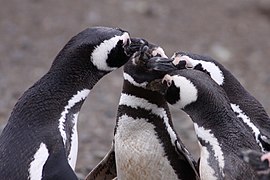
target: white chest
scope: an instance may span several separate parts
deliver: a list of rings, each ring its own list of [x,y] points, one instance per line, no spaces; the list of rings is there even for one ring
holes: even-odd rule
[[[200,162],[199,167],[200,167],[199,169],[201,180],[215,180],[219,179],[215,176],[215,172],[214,170],[209,164],[208,160],[210,156],[208,151],[206,147],[200,146],[201,147],[200,150]]]
[[[129,179],[129,180],[136,179],[178,179],[173,169],[165,155],[164,150],[160,141],[157,137],[152,124],[147,123],[145,119],[134,119],[125,115],[119,118],[117,132],[115,136],[115,152],[116,158],[117,172],[118,178],[122,180]]]
[[[78,149],[78,136],[77,125],[78,113],[74,115],[74,120],[73,133],[71,135],[71,142],[70,142],[71,144],[70,151],[68,155],[68,161],[73,170],[75,170],[76,163],[77,159]]]
[[[29,174],[29,179],[32,180],[38,180],[42,178],[42,175],[43,167],[47,160],[49,156],[49,153],[47,148],[45,144],[43,143],[41,143],[34,155],[33,159],[28,170]]]
[[[210,166],[210,162],[209,159],[214,159],[218,162],[218,167],[216,167],[216,171],[218,171],[216,174],[218,174],[222,177],[224,177],[224,168],[225,164],[224,157],[221,147],[221,145],[218,140],[210,130],[203,127],[199,127],[196,123],[194,123],[194,127],[197,137],[209,144],[207,147],[203,146],[199,143],[200,147],[200,169],[201,179],[204,180],[213,180],[218,178],[215,176],[215,170]],[[210,148],[212,152],[213,150],[214,155],[210,156],[209,150]]]

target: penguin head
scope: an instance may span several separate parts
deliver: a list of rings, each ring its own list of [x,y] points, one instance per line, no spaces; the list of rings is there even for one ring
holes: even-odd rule
[[[211,103],[217,104],[221,103],[222,104],[226,103],[229,107],[229,101],[227,96],[223,89],[206,73],[200,71],[187,69],[177,70],[165,75],[161,83],[167,85],[167,90],[165,94],[165,97],[168,103],[169,103],[178,109],[185,109],[189,106],[193,104],[193,105],[200,104],[201,106],[205,106],[205,104]]]
[[[155,79],[160,79],[167,73],[166,66],[168,63],[169,65],[168,60],[171,64],[172,60],[168,59],[163,50],[161,47],[151,44],[144,40],[144,44],[145,45],[141,46],[140,50],[133,54],[133,55],[129,61],[125,64],[124,69],[124,79],[127,80],[134,85],[141,87],[146,88],[147,84]],[[160,71],[155,68],[158,67],[153,65],[160,64],[164,64],[164,68],[163,71]]]
[[[183,61],[187,62],[185,64],[185,68],[190,69],[194,69],[199,70],[208,74],[217,84],[222,85],[224,84],[224,67],[219,63],[210,57],[195,54],[183,52],[177,52],[172,56],[173,62],[174,65],[179,69],[183,69]]]
[[[77,67],[82,69],[93,68],[105,74],[118,68],[125,64],[135,51],[139,49],[138,41],[135,40],[134,44],[127,31],[122,30],[118,28],[100,27],[91,27],[93,28],[88,28],[78,34],[71,39],[60,52],[53,63],[52,68],[63,68],[63,66],[69,67],[73,69]]]

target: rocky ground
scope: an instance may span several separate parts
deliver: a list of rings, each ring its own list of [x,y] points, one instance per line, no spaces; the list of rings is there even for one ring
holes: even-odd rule
[[[46,73],[57,53],[71,37],[87,27],[96,26],[105,26],[120,27],[129,31],[132,37],[142,37],[163,47],[170,57],[174,51],[180,50],[209,55],[217,59],[227,67],[240,81],[264,106],[270,113],[270,59],[270,4],[268,0],[224,0],[205,0],[201,1],[191,0],[187,1],[183,0],[140,0],[136,1],[130,0],[91,1],[83,0],[79,1],[65,0],[54,1],[28,0],[23,1],[15,0],[9,1],[1,1],[0,13],[0,124],[3,128],[18,97],[45,73]],[[77,171],[83,175],[97,164],[110,148],[115,121],[116,112],[122,84],[122,70],[120,69],[102,79],[94,89],[82,109],[79,119],[79,153],[77,167]],[[175,127],[180,136],[195,157],[198,157],[198,147],[190,119],[182,113],[172,109]]]

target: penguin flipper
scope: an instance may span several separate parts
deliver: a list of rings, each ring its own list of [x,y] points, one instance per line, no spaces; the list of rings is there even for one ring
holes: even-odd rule
[[[117,175],[116,170],[115,153],[114,148],[114,144],[112,144],[112,146],[108,153],[106,155],[100,163],[86,176],[86,180],[109,180],[114,179]]]
[[[42,180],[52,180],[50,179],[57,180],[78,180],[78,178],[73,170],[69,164],[67,160],[66,155],[64,151],[64,149],[60,150],[62,151],[52,153],[49,157],[45,164],[43,168],[42,176]]]
[[[198,164],[194,159],[190,153],[189,153],[184,145],[181,141],[178,141],[179,145],[179,146],[176,145],[177,152],[179,156],[183,158],[186,162],[188,162],[189,165],[193,172],[192,172],[194,175],[194,179],[200,179],[199,170],[198,172],[199,167],[198,169]]]

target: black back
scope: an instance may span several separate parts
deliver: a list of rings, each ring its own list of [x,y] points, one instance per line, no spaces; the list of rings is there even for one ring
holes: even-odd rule
[[[222,72],[224,77],[224,83],[220,86],[223,88],[227,95],[230,100],[230,103],[238,105],[243,112],[249,117],[251,121],[259,130],[261,134],[261,135],[266,136],[269,140],[270,136],[270,119],[267,113],[259,101],[247,91],[229,70],[217,61],[210,57],[191,53],[183,52],[179,52],[176,54],[186,55],[191,58],[195,60],[199,60],[203,61],[210,62],[218,66]],[[209,74],[209,72],[205,69],[201,67],[201,64],[197,64],[194,68],[195,69],[203,71]],[[262,141],[263,148],[268,151],[270,150],[270,145]],[[259,139],[261,138],[260,136]]]

